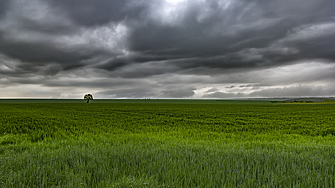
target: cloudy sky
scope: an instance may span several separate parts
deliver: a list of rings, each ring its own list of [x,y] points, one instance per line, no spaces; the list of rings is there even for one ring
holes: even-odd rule
[[[219,98],[309,96],[335,96],[335,0],[115,0],[0,0],[0,98],[82,98],[85,93],[92,93],[95,98]]]

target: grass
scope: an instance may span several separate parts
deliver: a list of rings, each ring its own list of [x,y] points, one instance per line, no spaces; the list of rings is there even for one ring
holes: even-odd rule
[[[272,104],[268,102],[212,101],[206,102],[187,101],[155,102],[139,100],[142,102],[110,101],[110,103],[94,103],[90,104],[62,103],[1,103],[0,108],[2,113],[0,117],[0,176],[0,187],[335,187],[335,142],[334,105]]]

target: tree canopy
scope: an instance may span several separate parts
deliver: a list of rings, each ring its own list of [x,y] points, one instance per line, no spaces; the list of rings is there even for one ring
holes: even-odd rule
[[[87,94],[84,96],[84,100],[87,100],[87,103],[89,103],[89,100],[93,100],[93,95],[91,94]]]

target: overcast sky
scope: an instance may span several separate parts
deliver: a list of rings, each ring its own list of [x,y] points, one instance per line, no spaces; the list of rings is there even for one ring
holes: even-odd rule
[[[329,0],[0,0],[0,98],[83,98],[85,93],[92,93],[95,98],[228,98],[253,97],[335,96],[335,0]]]

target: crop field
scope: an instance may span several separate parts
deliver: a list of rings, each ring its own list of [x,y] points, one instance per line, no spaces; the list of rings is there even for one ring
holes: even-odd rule
[[[0,100],[0,187],[170,187],[335,187],[335,103],[313,104],[284,104],[267,101],[182,100],[165,100],[151,99],[149,100],[96,100],[90,103],[80,100]]]

